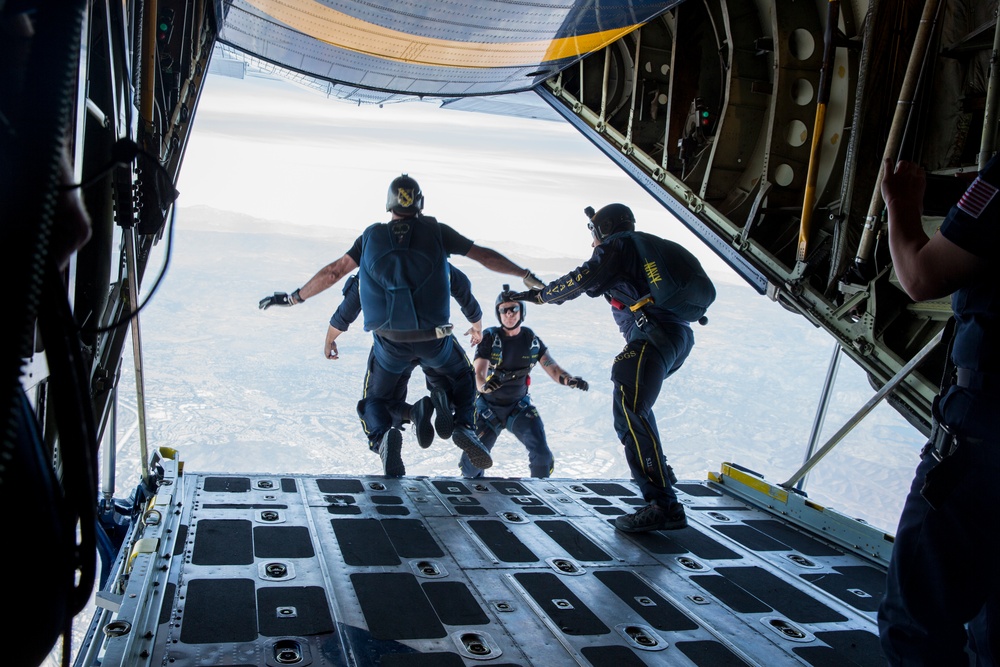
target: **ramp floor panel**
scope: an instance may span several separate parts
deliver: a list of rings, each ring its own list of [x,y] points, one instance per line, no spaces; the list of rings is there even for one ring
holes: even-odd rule
[[[269,665],[449,665],[594,666],[879,665],[875,610],[884,585],[884,566],[809,533],[709,482],[682,482],[677,489],[688,510],[687,529],[627,535],[613,529],[613,516],[633,511],[642,501],[628,484],[594,480],[535,480],[209,475],[180,475],[173,490],[174,514],[165,586],[161,587],[147,648],[155,664],[202,666]]]

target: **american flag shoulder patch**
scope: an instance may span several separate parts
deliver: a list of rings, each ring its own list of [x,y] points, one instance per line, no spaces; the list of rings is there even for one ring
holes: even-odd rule
[[[975,218],[980,216],[996,195],[998,191],[997,187],[977,177],[964,194],[957,205],[960,210]]]

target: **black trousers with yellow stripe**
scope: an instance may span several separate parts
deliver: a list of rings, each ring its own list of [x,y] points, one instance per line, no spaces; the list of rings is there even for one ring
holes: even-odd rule
[[[612,367],[613,395],[613,414],[615,430],[623,446],[633,481],[637,484],[644,499],[668,507],[678,499],[669,479],[669,471],[653,412],[653,407],[660,393],[664,381],[680,368],[693,347],[694,337],[690,327],[678,324],[666,328],[667,334],[661,344],[655,345],[643,339],[630,341],[615,359]]]

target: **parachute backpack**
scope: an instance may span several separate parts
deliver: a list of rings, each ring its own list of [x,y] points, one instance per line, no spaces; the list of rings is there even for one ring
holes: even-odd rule
[[[602,242],[611,235],[620,235],[631,240],[641,260],[649,291],[648,296],[626,306],[640,319],[642,306],[651,304],[668,311],[687,321],[707,324],[706,311],[716,298],[716,289],[696,257],[680,244],[634,229],[634,216],[629,208],[621,204],[609,204],[595,213],[593,207],[587,207],[584,212],[590,220],[589,227],[596,238]],[[613,293],[612,297],[621,301],[620,296]]]
[[[642,232],[631,232],[630,236],[643,263],[643,269],[649,288],[649,296],[657,307],[665,309],[690,322],[707,324],[706,311],[716,298],[716,289],[695,256],[680,244]]]

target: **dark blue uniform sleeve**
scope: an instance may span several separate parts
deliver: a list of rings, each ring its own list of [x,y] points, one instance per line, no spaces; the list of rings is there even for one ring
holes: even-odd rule
[[[362,240],[363,236],[358,236],[351,248],[345,253],[360,266],[360,263],[362,251]]]
[[[343,289],[344,298],[330,319],[330,325],[341,331],[347,331],[350,324],[356,320],[361,311],[361,306],[358,275],[353,273],[347,280]]]
[[[459,304],[462,312],[470,323],[474,323],[482,319],[483,315],[479,302],[472,293],[472,289],[471,282],[467,275],[453,265],[449,264],[450,274],[451,294]]]
[[[448,225],[438,222],[441,232],[442,242],[446,253],[450,255],[466,255],[473,245],[473,241],[460,234]]]
[[[940,229],[943,236],[963,249],[982,257],[993,258],[1000,243],[1000,153],[991,159],[963,195],[961,199],[948,213]]]
[[[615,279],[622,249],[620,240],[610,240],[595,248],[591,258],[583,264],[556,280],[548,283],[540,293],[540,302],[559,304],[585,294],[592,297],[601,295]]]

